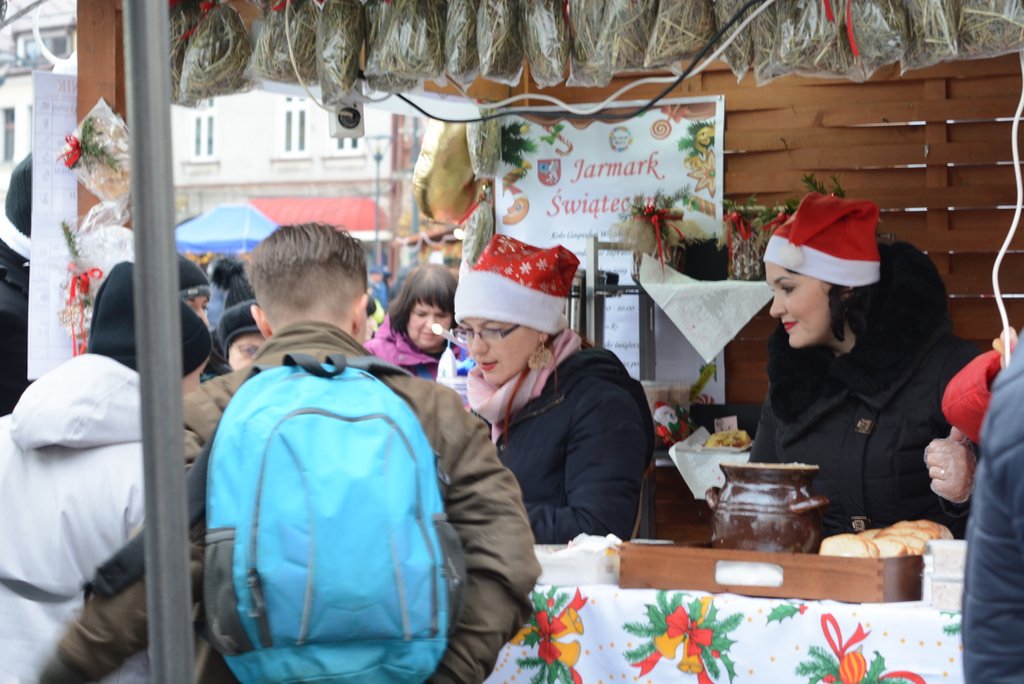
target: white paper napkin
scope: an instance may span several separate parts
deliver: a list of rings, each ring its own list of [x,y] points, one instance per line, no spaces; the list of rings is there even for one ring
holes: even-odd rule
[[[724,347],[771,298],[771,292],[764,281],[698,281],[665,266],[663,270],[660,262],[646,253],[642,259],[639,277],[640,283],[654,301],[668,316],[706,362],[710,363]]]

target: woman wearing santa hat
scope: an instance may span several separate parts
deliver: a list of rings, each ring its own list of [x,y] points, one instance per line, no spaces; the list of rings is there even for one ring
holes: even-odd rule
[[[753,461],[802,462],[820,466],[813,490],[830,498],[823,529],[825,535],[883,526],[905,519],[929,519],[942,523],[962,538],[973,481],[975,456],[969,441],[946,421],[941,408],[943,390],[952,377],[979,352],[977,347],[952,335],[945,286],[930,258],[907,243],[879,244],[875,236],[879,212],[875,203],[812,193],[804,197],[795,215],[771,237],[765,253],[766,279],[774,294],[770,314],[781,323],[769,341],[769,388],[752,453]]]
[[[579,260],[565,247],[539,248],[499,234],[487,245],[476,264],[461,276],[455,298],[456,336],[466,343],[477,365],[469,375],[467,391],[471,408],[489,423],[502,461],[518,479],[537,543],[566,543],[580,534],[630,536],[638,510],[641,481],[653,452],[655,430],[641,383],[631,378],[619,359],[607,350],[586,347],[579,335],[568,327],[563,310]]]

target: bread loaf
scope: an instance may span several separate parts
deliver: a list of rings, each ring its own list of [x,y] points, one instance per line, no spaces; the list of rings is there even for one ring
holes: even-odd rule
[[[888,527],[865,530],[858,534],[840,534],[824,539],[821,544],[820,555],[826,555],[856,557],[877,557],[884,558],[911,555],[924,555],[927,541],[954,538],[949,529],[939,523],[929,520],[914,520],[910,521],[899,521]]]
[[[819,552],[820,555],[850,557],[875,558],[879,557],[879,550],[873,541],[854,534],[838,534],[822,540]]]

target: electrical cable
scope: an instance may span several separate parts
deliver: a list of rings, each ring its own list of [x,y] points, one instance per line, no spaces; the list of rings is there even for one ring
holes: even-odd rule
[[[571,111],[545,113],[565,119],[582,118],[591,120],[620,121],[631,119],[640,116],[648,111],[686,79],[701,72],[696,68],[711,49],[740,19],[746,11],[758,4],[762,5],[757,13],[763,11],[777,0],[748,0],[711,38],[694,57],[684,71],[670,82],[662,91],[647,102],[630,112],[616,113],[605,113],[597,112],[585,114],[578,114]],[[524,108],[512,109],[467,119],[451,119],[433,115],[400,93],[394,95],[426,117],[446,123],[479,123],[508,116],[527,115],[538,116],[538,110]],[[539,95],[531,95],[532,98],[539,99]],[[745,19],[752,22],[753,16]]]
[[[1021,117],[1024,110],[1024,49],[1020,53],[1020,62],[1022,77],[1022,87],[1021,96],[1013,120],[1011,130],[1011,146],[1016,188],[1016,206],[1010,228],[995,260],[992,271],[992,280],[993,290],[1002,325],[1002,330],[1000,334],[1003,344],[1003,353],[1004,367],[1009,365],[1012,351],[1008,336],[1011,330],[1002,296],[999,280],[999,272],[1002,261],[1015,235],[1024,205],[1024,185],[1021,174],[1018,143],[1018,130]]]

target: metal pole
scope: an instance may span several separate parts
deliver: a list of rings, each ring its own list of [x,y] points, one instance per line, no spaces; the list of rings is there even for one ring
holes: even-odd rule
[[[132,197],[136,253],[134,275],[137,357],[141,380],[146,529],[145,550],[151,675],[155,683],[175,684],[193,681],[193,640],[186,504],[181,380],[182,367],[178,269],[175,250],[171,140],[168,4],[133,0],[123,3],[128,124],[132,135]]]
[[[413,168],[418,158],[419,150],[419,122],[418,117],[413,117],[412,122],[412,152],[411,156]],[[412,211],[412,236],[419,236],[420,220],[420,213],[418,204],[415,198],[415,192],[413,192]]]
[[[375,256],[375,265],[379,268],[382,266],[381,261],[381,252],[379,235],[380,211],[379,213],[380,191],[380,169],[383,156],[383,152],[379,150],[374,152],[374,159],[376,163],[375,198],[375,215],[374,234]]]

